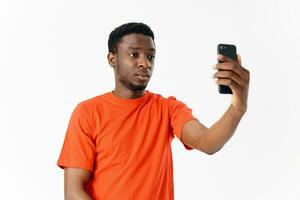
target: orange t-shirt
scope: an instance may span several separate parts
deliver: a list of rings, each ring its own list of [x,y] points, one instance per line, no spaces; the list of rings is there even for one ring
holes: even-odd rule
[[[185,123],[190,120],[196,119],[192,114],[192,110],[183,103],[174,97],[165,98],[160,95],[146,91],[142,97],[134,99],[123,99],[116,96],[111,92],[88,99],[79,103],[74,110],[70,119],[61,153],[57,163],[62,168],[68,167],[77,168],[81,168],[92,171],[92,175],[87,187],[87,191],[94,200],[174,200],[173,177],[173,167],[171,145],[172,140],[175,134],[181,141],[181,132]],[[191,150],[192,148],[184,144],[185,148]]]

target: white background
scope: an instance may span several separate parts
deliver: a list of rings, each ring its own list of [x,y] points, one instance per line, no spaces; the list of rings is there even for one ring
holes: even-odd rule
[[[108,35],[115,27],[127,22],[135,21],[147,23],[154,30],[157,53],[154,74],[148,88],[151,92],[159,93],[166,97],[171,95],[186,103],[203,124],[210,126],[221,117],[230,104],[230,96],[218,94],[217,87],[210,76],[214,73],[210,66],[216,63],[216,47],[218,43],[232,43],[237,45],[238,52],[242,57],[244,67],[251,71],[251,76],[248,112],[243,118],[235,134],[220,152],[210,156],[195,150],[187,152],[177,138],[173,142],[175,198],[179,200],[233,200],[300,199],[300,84],[299,47],[300,31],[299,27],[300,9],[299,1],[258,0],[246,1],[231,0],[223,1],[212,0],[208,1],[102,1],[54,0],[50,1],[30,0],[1,0],[0,7],[0,121],[1,125],[0,154],[0,191],[0,199],[63,199],[63,172],[55,165],[60,152],[70,115],[77,103],[86,99],[114,89],[114,79],[113,72],[106,60]]]

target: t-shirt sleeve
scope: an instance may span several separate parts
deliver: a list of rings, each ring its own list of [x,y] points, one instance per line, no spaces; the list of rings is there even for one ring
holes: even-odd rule
[[[93,169],[94,162],[96,151],[93,133],[93,129],[91,126],[90,120],[82,102],[77,105],[72,113],[68,126],[65,137],[62,149],[58,160],[57,165],[62,168],[70,167],[75,168],[81,168],[92,171]]]
[[[188,108],[184,103],[176,99],[176,98],[172,96],[168,98],[170,115],[171,125],[173,132],[173,133],[182,143],[187,150],[192,150],[193,148],[183,143],[182,140],[181,135],[182,137],[182,130],[184,126],[188,121],[193,120],[198,120],[192,114],[192,109]]]

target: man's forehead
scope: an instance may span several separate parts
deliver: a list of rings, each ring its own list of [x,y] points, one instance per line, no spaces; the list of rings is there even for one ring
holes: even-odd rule
[[[132,50],[142,50],[146,48],[144,48],[132,46],[128,46],[130,47],[127,47],[127,49]],[[146,50],[152,51],[156,51],[156,49],[154,48],[149,48]]]
[[[151,51],[155,51],[155,45],[151,37],[150,36],[146,36],[142,34],[138,34],[132,33],[134,34],[124,35],[120,41],[119,46],[125,49],[136,49],[134,50],[142,49],[146,49]]]

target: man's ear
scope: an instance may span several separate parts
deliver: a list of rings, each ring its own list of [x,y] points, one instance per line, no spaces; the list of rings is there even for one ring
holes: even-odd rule
[[[109,52],[107,56],[108,61],[110,66],[114,68],[115,66],[116,55],[114,53],[110,52]]]

